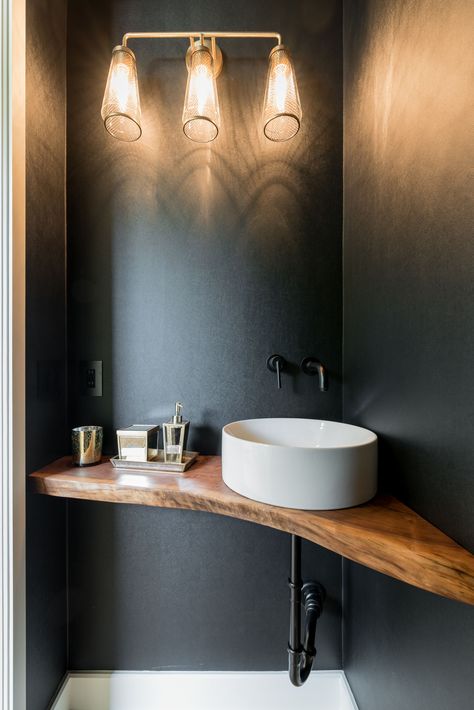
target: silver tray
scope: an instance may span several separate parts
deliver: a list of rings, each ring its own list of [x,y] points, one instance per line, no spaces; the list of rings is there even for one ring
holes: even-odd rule
[[[151,460],[146,461],[133,461],[120,459],[118,455],[111,458],[110,461],[115,468],[131,470],[161,473],[165,472],[172,473],[183,473],[195,462],[199,454],[196,452],[184,451],[182,463],[175,463],[165,462],[163,451],[159,451],[152,449],[154,456]]]

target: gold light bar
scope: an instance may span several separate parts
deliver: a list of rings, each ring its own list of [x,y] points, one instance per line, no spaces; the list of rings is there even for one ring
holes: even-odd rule
[[[123,46],[127,46],[128,39],[150,39],[154,38],[169,39],[175,38],[200,39],[202,36],[204,39],[231,38],[238,38],[275,39],[279,45],[282,42],[280,33],[272,32],[218,32],[199,31],[195,32],[133,32],[124,34],[122,42]]]

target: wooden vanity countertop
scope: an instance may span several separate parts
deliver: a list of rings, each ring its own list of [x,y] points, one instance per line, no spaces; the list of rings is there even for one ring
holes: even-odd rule
[[[80,468],[73,465],[70,457],[61,458],[29,477],[35,492],[52,496],[97,501],[205,511],[256,523],[297,535],[363,565],[422,589],[456,600],[474,605],[474,556],[394,497],[378,496],[368,503],[352,508],[330,511],[304,511],[263,504],[241,496],[228,488],[222,480],[220,456],[200,456],[195,464],[185,474],[153,473],[115,469],[107,458],[94,467]]]

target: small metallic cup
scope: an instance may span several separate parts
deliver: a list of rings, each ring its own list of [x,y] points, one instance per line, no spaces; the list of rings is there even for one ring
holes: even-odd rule
[[[72,459],[74,464],[80,466],[89,466],[100,462],[102,453],[103,428],[99,426],[83,426],[72,429]]]

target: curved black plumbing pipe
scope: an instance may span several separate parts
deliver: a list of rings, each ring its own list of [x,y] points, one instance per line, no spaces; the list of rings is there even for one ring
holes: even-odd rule
[[[289,656],[289,674],[292,684],[298,687],[303,685],[311,671],[316,654],[315,641],[317,621],[322,612],[325,595],[325,588],[317,582],[308,582],[303,585],[301,578],[301,538],[295,535],[291,535],[291,567],[289,583],[290,593],[290,628],[288,652]],[[305,611],[305,630],[303,645],[301,641],[301,605]]]

